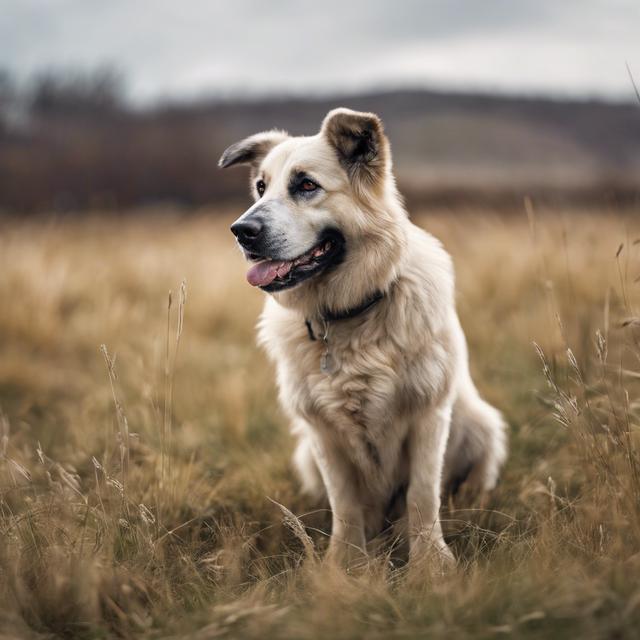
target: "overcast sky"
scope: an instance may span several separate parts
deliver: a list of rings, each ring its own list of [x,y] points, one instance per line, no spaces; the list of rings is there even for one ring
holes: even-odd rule
[[[23,79],[39,69],[62,67],[85,69],[107,64],[123,71],[131,98],[144,103],[160,96],[179,98],[202,94],[234,93],[325,92],[381,87],[424,86],[443,88],[628,98],[632,91],[625,62],[640,79],[640,0],[313,0],[17,0],[0,0],[0,64]]]

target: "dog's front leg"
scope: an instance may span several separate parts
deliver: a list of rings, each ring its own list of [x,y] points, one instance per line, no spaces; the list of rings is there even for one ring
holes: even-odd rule
[[[358,485],[354,467],[333,442],[317,439],[314,443],[314,449],[317,465],[323,479],[332,512],[332,529],[327,559],[346,567],[350,566],[366,557],[366,546],[363,507],[357,490]]]
[[[410,478],[407,496],[407,512],[410,547],[410,562],[414,564],[419,560],[435,561],[436,565],[444,566],[453,563],[453,556],[443,537],[439,515],[441,482],[446,444],[449,432],[452,410],[452,405],[448,402],[430,409],[413,426],[410,443]]]

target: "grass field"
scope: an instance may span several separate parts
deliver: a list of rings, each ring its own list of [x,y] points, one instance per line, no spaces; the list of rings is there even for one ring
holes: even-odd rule
[[[419,216],[416,220],[441,238],[454,257],[458,279],[458,308],[468,337],[474,375],[485,397],[504,411],[510,425],[510,455],[500,486],[486,499],[443,507],[447,536],[459,560],[458,569],[444,578],[415,580],[381,556],[348,576],[321,564],[331,520],[325,504],[314,504],[301,496],[289,462],[292,446],[285,419],[277,406],[273,370],[255,345],[254,326],[263,298],[244,281],[244,266],[227,229],[231,217],[204,211],[187,218],[171,215],[0,222],[0,638],[136,636],[214,638],[485,638],[499,636],[538,638],[635,638],[640,624],[640,288],[640,213],[538,211],[526,206],[506,217],[480,211]]]

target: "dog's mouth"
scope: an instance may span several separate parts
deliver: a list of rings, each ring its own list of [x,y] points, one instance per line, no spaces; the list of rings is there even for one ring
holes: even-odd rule
[[[282,260],[247,252],[248,259],[256,263],[247,272],[247,281],[253,286],[257,286],[268,292],[279,291],[290,288],[337,265],[343,259],[345,250],[345,241],[343,236],[339,231],[332,229],[322,233],[319,240],[311,249],[291,260]]]

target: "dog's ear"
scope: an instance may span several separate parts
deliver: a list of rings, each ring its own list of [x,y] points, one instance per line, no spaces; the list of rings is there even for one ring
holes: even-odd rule
[[[380,118],[373,113],[357,112],[342,107],[329,112],[323,122],[321,131],[336,150],[341,164],[345,169],[353,182],[370,187],[381,184],[388,169],[390,152],[388,143]]]
[[[229,146],[222,155],[218,163],[219,167],[224,168],[236,165],[250,165],[255,168],[269,152],[274,147],[285,140],[289,137],[286,132],[277,130],[272,130],[253,135]]]

